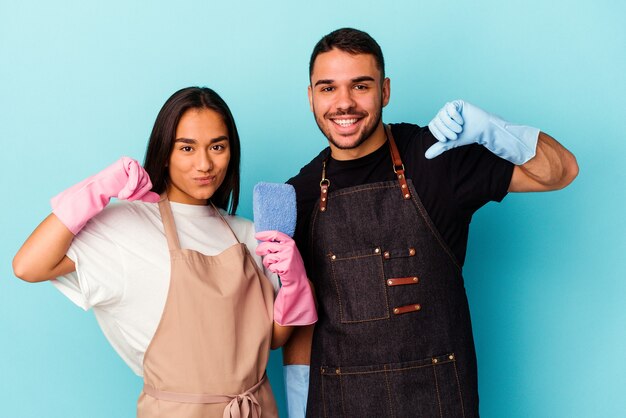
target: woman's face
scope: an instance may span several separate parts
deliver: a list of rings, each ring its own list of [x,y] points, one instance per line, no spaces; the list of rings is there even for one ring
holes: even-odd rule
[[[199,205],[205,205],[224,180],[230,159],[230,148],[228,130],[220,114],[210,109],[203,108],[199,109],[189,109],[182,115],[176,130],[175,140],[168,164],[169,178],[167,189],[168,198],[174,202]]]

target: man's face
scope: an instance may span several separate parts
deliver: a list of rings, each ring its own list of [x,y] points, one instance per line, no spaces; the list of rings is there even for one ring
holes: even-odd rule
[[[328,139],[334,156],[342,150],[363,150],[356,155],[352,152],[352,156],[364,155],[376,149],[378,142],[371,150],[368,140],[380,125],[382,109],[389,102],[389,79],[381,80],[382,75],[376,64],[374,56],[370,54],[360,54],[354,55],[335,49],[317,56],[314,63],[311,81],[308,91],[310,105],[319,128]],[[380,133],[384,135],[381,127]]]

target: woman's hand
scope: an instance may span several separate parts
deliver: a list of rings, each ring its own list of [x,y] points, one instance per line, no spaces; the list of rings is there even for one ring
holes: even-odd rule
[[[292,238],[285,234],[278,231],[264,231],[256,234],[255,238],[262,242],[257,246],[256,254],[263,257],[263,264],[269,270],[279,275],[282,284],[274,303],[274,321],[283,326],[300,326],[314,324],[318,319],[311,287],[307,278],[302,258]]]
[[[137,161],[128,157],[122,157],[112,165],[55,196],[51,201],[53,212],[62,223],[75,235],[79,232],[90,219],[103,210],[112,197],[131,201],[138,200],[155,203],[159,201],[159,197],[156,193],[151,192],[152,184],[146,171]]]

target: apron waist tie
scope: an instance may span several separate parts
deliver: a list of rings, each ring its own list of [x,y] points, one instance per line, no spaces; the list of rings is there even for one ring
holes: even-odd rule
[[[148,395],[154,398],[167,401],[183,403],[204,404],[214,404],[228,402],[224,410],[223,418],[259,418],[261,415],[261,406],[254,394],[266,380],[266,375],[264,374],[260,381],[243,393],[236,395],[215,395],[173,392],[159,390],[145,383],[142,391]]]

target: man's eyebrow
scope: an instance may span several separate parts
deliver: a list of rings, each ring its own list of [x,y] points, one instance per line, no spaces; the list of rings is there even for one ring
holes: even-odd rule
[[[318,80],[314,85],[315,86],[317,86],[321,84],[331,84],[335,81],[334,80],[328,79],[320,79],[322,80]]]
[[[375,79],[373,77],[369,76],[362,76],[352,79],[352,82],[356,83],[360,82],[369,81],[375,81]]]
[[[374,82],[375,80],[373,77],[369,76],[360,76],[351,80],[352,83],[357,83],[361,82],[370,81]],[[334,83],[335,81],[331,79],[319,79],[314,85],[314,87],[319,85],[321,84],[325,85]]]

